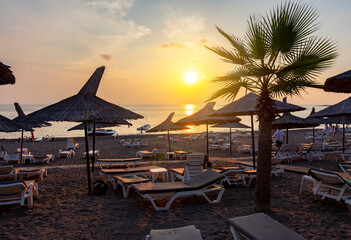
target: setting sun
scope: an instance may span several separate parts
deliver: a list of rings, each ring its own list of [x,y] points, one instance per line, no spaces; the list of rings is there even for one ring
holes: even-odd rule
[[[188,71],[190,72],[185,73],[184,78],[185,83],[189,84],[187,85],[192,85],[196,83],[198,80],[198,73],[193,71]]]

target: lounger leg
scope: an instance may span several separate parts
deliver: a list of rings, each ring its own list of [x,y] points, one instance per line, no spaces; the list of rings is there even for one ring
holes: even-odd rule
[[[28,208],[32,208],[33,202],[33,184],[31,183],[28,188],[29,188],[28,199],[27,198],[28,204]]]
[[[240,234],[233,228],[235,227],[230,226],[230,230],[232,233],[234,240],[240,240]]]
[[[218,195],[216,199],[212,201],[211,201],[205,193],[206,192],[202,192],[202,194],[204,197],[208,202],[208,203],[212,204],[219,203],[221,200],[223,194],[225,190],[225,189],[223,186],[220,190]]]
[[[168,210],[170,206],[178,195],[178,193],[177,193],[172,196],[164,207],[158,207],[155,202],[153,198],[148,194],[147,195],[143,195],[143,197],[149,199],[151,203],[156,211],[163,211]]]

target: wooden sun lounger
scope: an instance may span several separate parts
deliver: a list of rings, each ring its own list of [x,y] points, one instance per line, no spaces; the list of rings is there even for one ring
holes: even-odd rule
[[[183,182],[173,182],[151,183],[133,184],[132,186],[135,190],[140,196],[149,200],[153,206],[156,211],[160,211],[167,210],[176,198],[183,196],[200,195],[204,197],[210,204],[219,203],[225,190],[223,186],[215,183],[222,180],[224,176],[217,172],[210,169],[202,173],[187,181]],[[159,197],[171,197],[168,201],[165,206],[161,207],[157,206],[154,200]],[[210,200],[206,193],[215,191],[219,191],[216,200]]]
[[[37,184],[33,181],[0,181],[0,193],[1,191],[0,200],[0,205],[6,205],[15,204],[19,203],[22,207],[24,205],[25,201],[26,199],[28,203],[28,208],[31,208],[33,204],[33,198],[37,196],[38,194],[38,188]]]
[[[95,161],[95,164],[100,166],[101,168],[105,167],[108,168],[112,165],[119,165],[123,164],[127,167],[131,167],[131,168],[135,167],[135,166],[140,160],[140,158],[127,158],[123,159],[99,159]]]
[[[235,240],[241,240],[240,236],[243,235],[250,240],[285,240],[304,240],[306,239],[295,232],[273,219],[267,215],[263,213],[258,213],[251,215],[233,218],[229,219],[230,229],[232,233]]]

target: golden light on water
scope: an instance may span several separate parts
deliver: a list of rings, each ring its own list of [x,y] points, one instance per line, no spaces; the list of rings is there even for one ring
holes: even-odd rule
[[[192,133],[195,126],[186,126],[186,127],[190,128],[185,131],[188,133]]]
[[[185,107],[185,112],[186,116],[192,115],[194,113],[195,105],[193,104],[186,104]]]

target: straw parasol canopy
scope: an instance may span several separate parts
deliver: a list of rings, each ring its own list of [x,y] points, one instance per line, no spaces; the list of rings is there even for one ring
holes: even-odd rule
[[[0,85],[13,84],[15,83],[15,77],[10,69],[11,67],[6,65],[1,62],[0,63]]]
[[[19,123],[24,126],[26,126],[27,129],[34,128],[38,127],[51,126],[52,124],[48,122],[31,122],[25,121],[25,116],[26,116],[23,111],[19,103],[15,102],[14,104],[17,114],[18,112],[18,117],[14,118],[13,120]]]
[[[146,131],[147,132],[162,132],[167,131],[168,136],[169,148],[170,153],[171,151],[171,144],[170,140],[169,131],[182,130],[188,129],[187,127],[179,125],[177,125],[171,121],[175,113],[173,111],[167,118],[167,119],[158,125]]]
[[[351,116],[351,97],[348,98],[338,103],[328,107],[311,115],[311,117],[315,118],[316,117],[320,117],[339,116]]]
[[[214,116],[222,115],[229,116],[251,115],[251,114],[255,115],[256,113],[256,109],[257,101],[259,97],[254,93],[248,93],[243,97],[237,100],[232,102],[217,110],[213,115]],[[276,113],[299,111],[305,110],[305,108],[299,106],[276,100],[274,100],[276,111]]]
[[[120,123],[120,124],[102,123],[95,123],[95,127],[98,128],[115,127],[115,126],[124,125],[132,126],[133,125],[126,121]],[[83,123],[81,123],[67,130],[67,131],[80,130],[84,130],[85,128],[85,124]],[[88,123],[87,125],[88,129],[93,129],[94,127],[94,123]]]
[[[85,122],[85,138],[87,167],[88,185],[89,192],[91,192],[91,188],[89,156],[89,151],[87,129],[87,122],[97,123],[95,122],[104,123],[113,123],[118,124],[124,120],[144,118],[143,116],[121,107],[106,101],[96,96],[96,95],[105,67],[98,67],[87,82],[77,94],[44,108],[30,114],[25,117],[25,120],[30,122],[53,121],[62,121]],[[94,153],[91,161],[94,163]],[[93,143],[96,137],[94,135]],[[94,150],[94,144],[93,145],[93,152]]]
[[[310,122],[304,118],[302,118],[295,116],[290,113],[283,113],[283,115],[272,122],[272,128],[275,129],[286,129],[287,135],[286,143],[288,143],[288,129],[295,128],[303,128],[314,127],[319,125],[318,123],[314,123]]]
[[[23,126],[19,123],[15,121],[9,119],[1,115],[0,116],[0,132],[16,132],[21,130],[22,129],[29,130],[30,132],[31,128],[27,128],[26,126]]]
[[[325,82],[324,87],[324,91],[329,92],[330,92],[351,93],[351,70],[349,70],[347,71],[332,77],[328,78]]]
[[[215,102],[208,102],[204,107],[197,112],[189,116],[185,117],[177,121],[176,124],[181,125],[197,125],[206,124],[207,140],[207,155],[209,158],[209,151],[208,132],[208,124],[224,123],[233,122],[239,122],[241,119],[237,117],[233,116],[229,116],[221,115],[213,116],[213,115],[216,111],[215,109],[214,111]]]
[[[26,120],[30,122],[51,121],[61,121],[84,122],[114,123],[118,124],[123,120],[144,118],[140,115],[124,108],[108,102],[96,96],[96,95],[105,67],[103,66],[96,69],[96,70],[80,91],[75,95],[30,114],[26,116]]]

